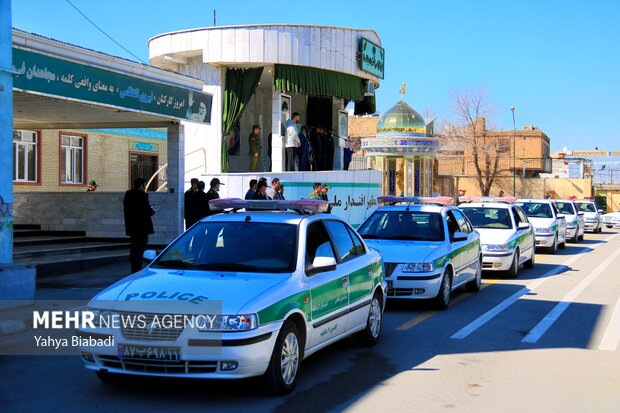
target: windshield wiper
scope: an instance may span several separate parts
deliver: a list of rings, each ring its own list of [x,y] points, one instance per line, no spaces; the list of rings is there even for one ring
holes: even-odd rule
[[[181,260],[176,259],[174,260],[164,260],[158,261],[153,265],[155,266],[159,266],[167,268],[187,268],[191,266],[192,266],[192,264],[188,262]]]
[[[261,268],[251,265],[236,263],[221,262],[219,263],[210,263],[200,264],[193,266],[194,269],[209,270],[236,271],[260,271]]]

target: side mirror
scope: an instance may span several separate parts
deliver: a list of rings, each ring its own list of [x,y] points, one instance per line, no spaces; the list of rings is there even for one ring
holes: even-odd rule
[[[157,256],[157,252],[154,250],[145,250],[143,254],[143,261],[148,264],[149,264],[153,261],[154,261]]]
[[[518,225],[517,229],[520,230],[526,230],[530,228],[530,224],[525,222],[520,222]]]
[[[336,269],[337,263],[334,257],[315,257],[311,267],[307,272],[308,275],[312,275],[323,272],[331,271]]]
[[[565,219],[565,215],[561,214],[558,214],[557,217],[557,219]]]
[[[579,211],[578,214],[579,216],[583,216],[584,214],[584,212],[583,211]]]
[[[596,211],[600,214],[605,214],[605,211],[602,209],[598,209],[598,211]]]
[[[466,241],[468,237],[467,233],[466,233],[458,231],[457,232],[456,231],[452,237],[452,240],[453,242]]]

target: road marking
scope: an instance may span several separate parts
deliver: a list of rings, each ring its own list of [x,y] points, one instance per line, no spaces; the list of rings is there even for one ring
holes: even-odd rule
[[[580,258],[582,254],[590,251],[590,249],[595,249],[600,243],[591,247],[583,248],[567,261],[563,264],[559,265],[543,274],[534,281],[521,289],[464,327],[449,338],[454,339],[464,339],[479,328],[517,301],[524,295],[537,288],[545,282],[552,276],[555,275],[565,268],[572,264]],[[615,235],[605,240],[607,241],[616,236]]]
[[[620,249],[619,249],[598,266],[585,278],[566,295],[522,340],[523,343],[536,343],[548,330],[578,296],[599,276],[607,269],[620,254]]]
[[[617,302],[613,311],[611,319],[608,325],[604,335],[599,346],[599,350],[610,351],[615,351],[617,348],[620,341],[620,297]]]

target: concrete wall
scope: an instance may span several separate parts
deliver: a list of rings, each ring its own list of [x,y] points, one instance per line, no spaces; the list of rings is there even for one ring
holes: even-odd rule
[[[15,194],[15,224],[39,224],[43,230],[68,230],[85,231],[87,236],[98,237],[126,237],[125,233],[122,201],[125,193],[95,192],[66,193],[40,192],[23,192]],[[149,242],[153,244],[167,244],[179,235],[177,228],[177,203],[176,194],[162,193],[149,193],[150,204],[158,210],[152,218],[156,234],[149,236]]]
[[[526,198],[543,198],[546,193],[554,192],[557,198],[567,198],[571,196],[575,196],[579,199],[592,196],[592,183],[591,179],[562,179],[524,178],[516,177],[516,196]],[[458,196],[458,189],[466,189],[466,195],[477,196],[481,194],[476,178],[469,177],[437,176],[433,189],[441,195],[454,196]],[[513,193],[513,181],[512,177],[501,177],[495,179],[490,192],[490,196],[497,196],[500,190],[504,190],[505,196],[511,196]]]

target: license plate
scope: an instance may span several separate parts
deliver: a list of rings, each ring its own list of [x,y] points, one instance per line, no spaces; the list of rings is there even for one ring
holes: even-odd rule
[[[164,360],[180,360],[179,351],[179,347],[142,346],[136,345],[119,345],[117,350],[119,358],[136,358],[141,359]]]
[[[388,290],[392,290],[393,288],[393,284],[391,280],[386,280],[387,284],[387,288]]]

